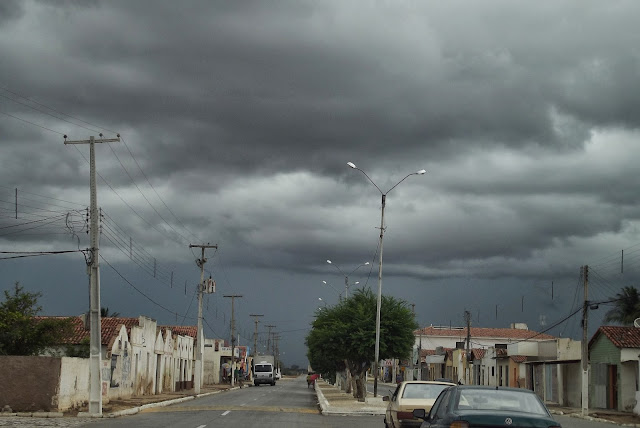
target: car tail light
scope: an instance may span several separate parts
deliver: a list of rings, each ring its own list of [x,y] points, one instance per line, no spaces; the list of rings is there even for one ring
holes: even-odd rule
[[[466,421],[455,421],[450,424],[450,428],[469,428],[469,423]]]

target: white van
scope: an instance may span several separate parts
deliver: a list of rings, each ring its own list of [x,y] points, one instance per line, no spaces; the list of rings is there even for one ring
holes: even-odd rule
[[[272,364],[263,360],[262,362],[256,363],[254,367],[254,385],[257,386],[264,383],[269,384],[273,386],[276,384],[276,380]]]

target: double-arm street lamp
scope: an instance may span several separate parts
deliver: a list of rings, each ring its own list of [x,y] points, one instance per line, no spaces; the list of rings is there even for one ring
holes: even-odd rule
[[[334,264],[331,260],[327,260],[327,263],[330,264],[336,268],[345,278],[345,299],[348,298],[349,279],[349,275],[353,274],[357,269],[363,266],[369,265],[371,263],[367,262],[361,264],[351,271],[348,275],[343,272],[338,265]],[[354,285],[359,283],[360,282],[355,282]]]
[[[384,222],[384,213],[386,201],[386,195],[411,175],[422,175],[426,173],[424,169],[407,175],[388,190],[384,192],[379,188],[363,170],[359,168],[352,162],[348,162],[347,165],[352,168],[358,170],[363,173],[368,180],[373,184],[380,193],[382,197],[380,235],[379,262],[378,289],[377,301],[376,320],[375,355],[374,366],[374,397],[377,397],[377,386],[379,374],[378,372],[380,336],[380,320],[381,300],[382,278],[383,248]]]

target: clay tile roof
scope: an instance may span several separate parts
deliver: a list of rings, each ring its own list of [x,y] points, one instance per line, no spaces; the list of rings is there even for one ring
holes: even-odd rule
[[[605,335],[617,348],[640,348],[640,328],[633,327],[611,326],[601,326],[596,334],[601,333]]]
[[[101,344],[109,346],[111,340],[119,331],[119,326],[124,324],[127,329],[127,332],[130,336],[131,326],[138,326],[138,318],[105,317],[101,319]],[[58,316],[39,316],[33,318],[37,320],[48,319],[59,319],[70,318],[72,323],[73,329],[71,334],[67,337],[63,338],[62,344],[81,344],[83,340],[90,340],[90,333],[88,325],[86,329],[81,316],[64,317]]]
[[[420,352],[420,354],[422,357],[430,355],[435,355],[436,353],[436,351],[431,349],[421,349]]]
[[[484,349],[479,349],[475,348],[471,350],[473,358],[474,359],[482,359],[484,356],[486,352],[486,350]]]
[[[491,328],[471,327],[471,337],[480,338],[491,338],[517,340],[524,340],[529,339],[538,341],[543,340],[555,339],[555,337],[544,333],[539,333],[533,330],[529,330],[510,328]],[[467,327],[455,328],[437,327],[431,326],[416,331],[417,334],[427,336],[436,336],[466,338],[467,334]]]
[[[509,357],[516,363],[522,363],[528,360],[526,356],[518,355],[513,355]]]
[[[172,334],[175,334],[183,336],[188,336],[197,339],[197,326],[159,326],[163,329],[169,328],[171,330]]]

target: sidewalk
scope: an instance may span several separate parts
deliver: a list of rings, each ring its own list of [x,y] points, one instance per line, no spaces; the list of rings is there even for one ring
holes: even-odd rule
[[[323,415],[384,415],[387,407],[387,402],[382,401],[382,394],[374,399],[372,394],[368,395],[367,402],[359,402],[354,398],[352,394],[347,394],[337,387],[328,383],[323,379],[318,379],[315,385],[318,401]],[[589,420],[605,422],[621,425],[635,427],[640,427],[640,418],[632,413],[601,409],[590,409],[589,416],[581,416],[581,409],[565,407],[549,404],[548,409],[554,415],[562,415]],[[382,385],[393,389],[397,385],[390,383],[384,383],[378,382],[379,390]]]
[[[595,421],[607,422],[625,426],[640,427],[640,417],[632,413],[606,409],[589,409],[588,416],[583,416],[580,408],[565,407],[552,404],[547,404],[549,411],[554,415],[561,415],[578,418]]]
[[[381,396],[374,398],[372,395],[368,397],[366,402],[360,402],[355,399],[351,393],[348,394],[337,387],[328,383],[322,379],[318,379],[315,384],[315,388],[322,415],[384,415],[388,403],[383,401]]]

